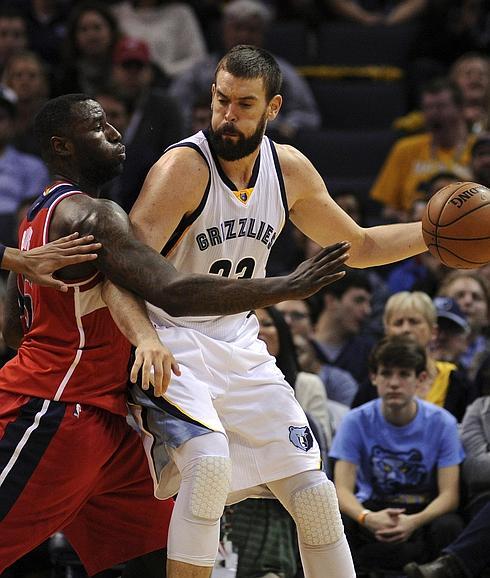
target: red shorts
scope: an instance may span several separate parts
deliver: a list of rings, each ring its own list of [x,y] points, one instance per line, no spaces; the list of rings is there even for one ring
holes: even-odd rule
[[[140,438],[123,417],[89,406],[33,398],[0,391],[0,572],[61,529],[78,554],[87,571],[91,575],[117,564],[166,546],[168,527],[173,505],[171,501],[160,501],[153,497],[153,484],[149,474],[147,461]]]

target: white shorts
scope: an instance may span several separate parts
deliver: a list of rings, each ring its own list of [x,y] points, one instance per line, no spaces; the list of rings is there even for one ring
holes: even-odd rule
[[[171,350],[181,369],[181,377],[173,376],[164,398],[155,398],[150,391],[143,391],[138,387],[132,387],[132,411],[141,429],[155,484],[155,495],[159,498],[171,497],[178,491],[180,476],[171,459],[172,450],[191,438],[214,431],[222,432],[228,437],[232,467],[232,492],[239,492],[242,500],[245,495],[263,495],[263,489],[257,488],[271,481],[321,467],[321,459],[318,445],[311,432],[305,413],[295,398],[293,391],[267,351],[265,343],[257,338],[258,324],[255,316],[251,316],[234,342],[219,341],[190,328],[172,327],[157,329],[161,340]],[[250,494],[242,491],[251,488]]]

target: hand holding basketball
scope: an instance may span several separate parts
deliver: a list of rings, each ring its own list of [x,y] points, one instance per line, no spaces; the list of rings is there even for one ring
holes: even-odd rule
[[[482,185],[472,182],[460,182],[451,184],[439,190],[430,200],[422,218],[423,238],[430,252],[444,264],[450,267],[462,269],[479,268],[490,261],[490,190]]]

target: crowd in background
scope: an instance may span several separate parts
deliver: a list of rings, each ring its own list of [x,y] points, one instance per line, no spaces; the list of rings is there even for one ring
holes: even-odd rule
[[[490,14],[486,0],[231,0],[196,0],[173,2],[158,0],[88,1],[64,0],[4,0],[0,2],[0,243],[16,245],[16,229],[33,199],[41,193],[50,178],[32,131],[33,118],[46,100],[63,93],[84,92],[97,99],[126,144],[127,158],[123,174],[107,185],[103,194],[130,210],[151,167],[169,145],[210,124],[210,88],[218,59],[235,44],[256,44],[274,52],[282,70],[284,103],[280,115],[266,130],[273,140],[294,145],[312,159],[339,205],[358,223],[368,225],[420,219],[431,196],[444,185],[469,179],[490,187]],[[364,271],[355,270],[308,301],[291,301],[257,312],[263,338],[306,412],[330,472],[350,497],[340,502],[359,575],[375,570],[400,571],[408,561],[428,562],[450,543],[490,497],[490,420],[485,398],[490,394],[490,265],[474,270],[452,272],[428,253],[395,264]],[[335,464],[356,459],[343,453],[336,434],[378,402],[377,378],[370,355],[381,338],[408,335],[425,355],[424,374],[417,386],[417,398],[445,410],[443,421],[427,416],[434,438],[440,426],[454,432],[462,448],[453,447],[445,465],[459,472],[449,480],[440,478],[445,460],[434,459],[425,497],[415,499],[409,492],[422,467],[413,447],[378,447],[376,461],[360,452],[353,472]],[[302,575],[292,521],[277,501],[253,500],[228,510],[224,527],[239,553],[238,578],[272,575],[288,578]],[[352,489],[376,478],[376,467],[393,480],[383,487],[394,493],[377,504],[364,496],[369,508],[396,509],[391,499],[396,493],[399,507],[416,516],[446,495],[436,540],[421,540],[422,521],[400,540],[412,549],[381,540],[366,521],[349,519],[349,499],[360,499]],[[268,274],[285,274],[319,248],[289,224],[273,247]],[[52,570],[46,547],[1,576],[49,576]],[[0,362],[14,354],[0,343]]]

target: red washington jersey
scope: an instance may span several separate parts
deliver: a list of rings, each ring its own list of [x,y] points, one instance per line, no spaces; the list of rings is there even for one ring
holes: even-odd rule
[[[68,293],[33,284],[19,274],[17,280],[25,334],[17,355],[0,370],[0,389],[41,398],[67,402],[78,402],[102,408],[116,414],[127,415],[126,400],[127,374],[130,351],[130,344],[120,332],[101,296],[103,277],[99,272],[89,277],[69,284]],[[71,184],[58,182],[47,188],[31,207],[19,230],[20,248],[25,251],[48,243],[50,222],[56,206],[66,198],[78,194],[84,194]]]

